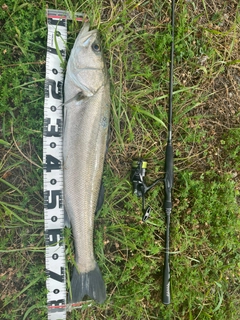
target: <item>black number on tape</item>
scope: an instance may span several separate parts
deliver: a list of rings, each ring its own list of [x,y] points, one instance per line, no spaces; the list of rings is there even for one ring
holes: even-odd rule
[[[62,132],[62,121],[63,120],[59,119],[56,120],[57,124],[55,125],[51,125],[51,118],[46,118],[44,121],[44,135],[48,137],[54,136],[55,137],[60,137]]]
[[[47,49],[48,52],[52,54],[57,55],[58,54],[56,49],[48,46]],[[62,48],[60,51],[61,56],[64,57],[65,57],[65,52]]]
[[[46,157],[46,161],[43,167],[44,167],[44,170],[45,168],[47,172],[51,172],[53,170],[57,170],[61,168],[61,161],[51,155],[47,154]],[[57,182],[53,183],[55,182],[51,180],[52,182],[50,183],[54,184]]]
[[[48,270],[46,271],[48,276],[52,279],[53,279],[59,282],[64,282],[64,269],[65,268],[61,267],[61,272],[62,273],[58,274],[52,271]]]
[[[62,190],[53,190],[49,191],[45,191],[44,194],[44,204],[45,208],[49,209],[53,209],[57,207],[55,206],[58,206],[58,208],[62,208],[62,201],[63,199],[62,194]]]
[[[56,85],[56,81],[51,79],[46,79],[45,86],[45,95],[48,99],[50,97],[50,93],[49,86],[51,86],[51,94],[54,99],[61,99],[62,97],[62,82],[60,81],[58,81]],[[56,92],[56,87],[58,88],[58,92]]]
[[[64,299],[60,299],[58,300],[54,300],[48,301],[48,304],[49,310],[51,313],[55,313],[59,312],[59,308],[64,305],[65,305],[65,301]]]
[[[63,245],[59,242],[63,239],[63,230],[61,229],[48,229],[47,231],[46,229],[45,235],[46,245],[49,246],[53,246],[58,244]]]

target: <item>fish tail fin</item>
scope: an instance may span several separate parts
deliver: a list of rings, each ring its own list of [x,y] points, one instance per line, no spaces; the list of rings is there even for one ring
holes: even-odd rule
[[[87,273],[78,273],[78,272],[75,266],[73,272],[73,273],[71,281],[71,290],[70,303],[76,303],[82,301],[85,296],[88,296],[96,301],[100,303],[104,302],[106,298],[106,291],[104,282],[102,276],[101,272],[97,264],[96,265],[95,269]]]

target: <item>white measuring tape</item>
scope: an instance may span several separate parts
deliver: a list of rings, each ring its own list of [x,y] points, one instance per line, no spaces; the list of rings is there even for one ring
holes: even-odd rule
[[[44,183],[44,206],[45,238],[46,246],[45,259],[47,276],[46,285],[48,292],[47,296],[48,320],[59,320],[66,319],[67,306],[66,303],[66,286],[65,263],[64,226],[63,186],[62,130],[63,126],[62,106],[63,100],[63,69],[60,62],[65,61],[66,57],[67,27],[67,20],[72,18],[67,11],[57,10],[47,10],[48,37],[47,42],[46,70],[45,89],[44,114],[43,147],[43,165],[44,171],[43,175]],[[75,18],[81,22],[83,15],[76,13]],[[61,55],[62,59],[58,56]]]

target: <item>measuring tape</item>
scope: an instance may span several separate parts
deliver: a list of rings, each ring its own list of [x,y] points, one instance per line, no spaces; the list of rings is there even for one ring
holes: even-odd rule
[[[67,11],[59,10],[47,10],[47,23],[48,27],[45,86],[44,115],[43,146],[43,166],[44,202],[45,240],[46,246],[45,259],[47,276],[46,285],[48,291],[47,296],[48,320],[59,320],[66,319],[67,306],[66,299],[65,251],[64,236],[64,217],[63,194],[63,139],[62,135],[63,123],[62,107],[63,103],[63,69],[61,63],[65,61],[66,57],[67,27],[67,20],[73,18]],[[83,16],[81,13],[75,13],[75,19],[81,22]]]

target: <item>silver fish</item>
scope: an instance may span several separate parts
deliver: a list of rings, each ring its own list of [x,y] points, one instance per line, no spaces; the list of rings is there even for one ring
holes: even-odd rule
[[[106,291],[104,281],[94,256],[93,241],[94,217],[101,204],[102,192],[102,176],[107,144],[110,110],[110,87],[108,74],[101,49],[98,30],[89,31],[89,24],[85,22],[75,42],[68,61],[64,89],[65,96],[63,146],[64,172],[64,198],[65,208],[72,227],[75,250],[75,265],[71,281],[71,293],[70,302],[80,302],[86,295],[101,303],[106,299]]]

